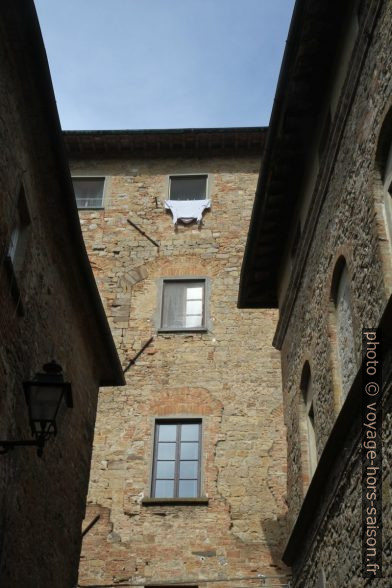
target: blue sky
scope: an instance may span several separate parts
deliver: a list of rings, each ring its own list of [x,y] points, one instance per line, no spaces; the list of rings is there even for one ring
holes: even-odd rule
[[[132,129],[255,126],[268,124],[294,0],[66,0],[35,0],[49,61],[61,122],[64,129]]]

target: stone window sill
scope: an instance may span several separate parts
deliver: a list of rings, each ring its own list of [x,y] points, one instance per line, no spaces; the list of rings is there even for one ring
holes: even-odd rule
[[[143,498],[141,504],[144,506],[153,506],[157,505],[162,506],[162,505],[169,506],[182,506],[186,505],[193,506],[207,506],[209,502],[208,497],[202,496],[204,497],[190,498]]]
[[[190,334],[205,333],[209,330],[205,327],[201,327],[199,328],[177,328],[167,329],[159,328],[157,331],[158,334]]]

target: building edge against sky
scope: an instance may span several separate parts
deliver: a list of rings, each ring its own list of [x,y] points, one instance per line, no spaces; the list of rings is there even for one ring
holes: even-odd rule
[[[293,586],[359,586],[368,581],[377,586],[386,586],[391,576],[391,371],[391,329],[392,255],[391,206],[392,116],[391,55],[392,3],[385,1],[316,3],[297,0],[274,104],[242,269],[239,302],[240,308],[279,308],[279,319],[273,345],[281,351],[284,408],[288,448],[288,510],[289,538],[282,558],[293,569]],[[378,444],[379,474],[377,478],[377,517],[370,517],[374,528],[362,528],[362,499],[361,422],[361,403],[366,405],[362,379],[362,329],[380,329],[383,367],[381,393],[374,399],[383,443],[382,453]],[[375,525],[378,525],[377,559],[361,545],[362,532],[374,546]]]
[[[1,198],[0,269],[1,294],[0,313],[1,336],[0,357],[1,384],[0,441],[33,441],[23,386],[54,359],[61,365],[65,378],[72,385],[73,407],[66,410],[61,420],[57,419],[58,435],[46,443],[40,458],[35,447],[19,446],[0,456],[0,584],[5,587],[54,586],[68,588],[76,583],[81,540],[81,526],[85,510],[96,408],[99,386],[123,384],[123,374],[84,246],[43,43],[33,2],[24,0],[17,3],[5,0],[1,5],[0,66],[2,83],[0,95],[0,129],[2,140],[0,167]]]

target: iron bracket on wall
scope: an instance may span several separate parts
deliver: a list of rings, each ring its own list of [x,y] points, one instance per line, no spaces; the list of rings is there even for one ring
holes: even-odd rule
[[[135,363],[138,358],[151,343],[153,341],[154,337],[152,336],[143,346],[139,351],[129,362],[127,366],[123,371],[124,375],[126,373],[131,366]]]
[[[127,218],[127,222],[141,234],[147,239],[155,246],[159,249],[159,244],[145,233],[145,232],[134,223],[128,219]]]
[[[98,521],[100,519],[100,515],[99,514],[95,516],[86,527],[82,533],[82,537],[84,537]]]

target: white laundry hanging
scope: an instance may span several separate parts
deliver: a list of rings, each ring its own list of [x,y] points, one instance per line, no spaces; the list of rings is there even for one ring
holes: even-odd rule
[[[165,200],[165,208],[171,210],[173,217],[173,223],[176,224],[180,220],[185,223],[189,223],[195,220],[200,224],[204,210],[210,207],[210,200],[204,199],[202,200]]]

